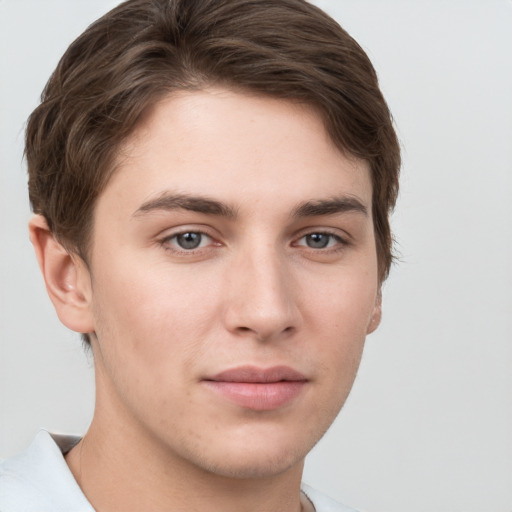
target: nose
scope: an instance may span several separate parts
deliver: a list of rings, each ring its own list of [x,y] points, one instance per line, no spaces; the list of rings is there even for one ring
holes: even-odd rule
[[[251,337],[261,341],[267,341],[278,339],[289,335],[299,327],[301,316],[297,301],[298,295],[298,290],[286,261],[270,248],[248,254],[240,254],[236,261],[232,261],[225,280],[225,297],[224,320],[226,328],[237,335]]]

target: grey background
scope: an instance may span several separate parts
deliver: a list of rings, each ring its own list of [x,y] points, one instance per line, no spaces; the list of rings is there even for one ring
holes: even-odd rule
[[[321,0],[315,2],[328,11],[360,42],[374,62],[397,125],[404,150],[402,192],[393,221],[402,260],[384,287],[384,320],[379,330],[368,338],[363,362],[351,396],[334,426],[308,459],[305,481],[362,511],[397,512],[512,512],[512,18],[512,3],[508,0],[409,1]],[[78,336],[60,325],[49,302],[27,236],[28,205],[22,143],[25,118],[37,104],[39,94],[65,48],[89,23],[118,2],[95,0],[0,0],[0,456],[9,456],[27,445],[40,426],[54,431],[84,432],[90,420],[93,404],[93,364],[82,352]]]

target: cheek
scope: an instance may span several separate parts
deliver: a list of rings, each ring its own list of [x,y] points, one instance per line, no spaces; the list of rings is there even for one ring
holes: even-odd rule
[[[309,307],[305,323],[310,325],[311,335],[315,341],[315,353],[321,360],[324,376],[331,381],[327,384],[332,387],[335,394],[341,393],[344,397],[348,394],[359,365],[370,320],[376,304],[377,290],[376,280],[372,274],[354,273],[341,279],[331,280],[322,293],[311,295],[307,298]]]
[[[311,283],[309,289],[314,291],[304,297],[305,309],[316,324],[318,329],[327,329],[341,338],[347,340],[365,338],[369,322],[376,305],[378,288],[376,273],[368,273],[364,269],[360,272],[347,270],[349,271],[333,275],[329,278],[323,279],[321,288]]]
[[[129,357],[133,359],[141,366],[140,371],[145,367],[157,372],[159,367],[165,372],[165,366],[176,360],[185,361],[192,358],[212,322],[216,305],[211,287],[202,287],[195,276],[191,276],[181,269],[172,272],[157,265],[142,265],[134,261],[128,265],[125,260],[124,266],[102,265],[101,269],[114,269],[96,276],[97,286],[94,291],[94,312],[96,332],[99,340],[108,340],[106,351],[115,351],[117,355],[111,357],[111,361],[117,361],[119,356],[127,365]],[[171,352],[173,357],[169,358]]]

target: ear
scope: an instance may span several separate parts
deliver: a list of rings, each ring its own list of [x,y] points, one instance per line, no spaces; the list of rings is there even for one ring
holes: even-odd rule
[[[382,314],[382,295],[380,287],[376,297],[374,308],[371,315],[367,330],[367,335],[375,331],[379,325],[381,320]]]
[[[71,330],[82,333],[90,333],[94,331],[94,323],[91,311],[91,302],[92,298],[90,274],[85,263],[78,255],[68,252],[56,239],[48,227],[46,219],[41,215],[35,214],[29,222],[30,239],[34,247],[36,255],[46,286],[47,291],[61,322]]]

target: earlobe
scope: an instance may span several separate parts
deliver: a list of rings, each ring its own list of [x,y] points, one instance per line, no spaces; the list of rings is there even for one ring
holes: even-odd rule
[[[371,315],[367,330],[367,335],[375,331],[379,325],[381,320],[382,314],[382,294],[379,288],[376,299],[374,308]]]
[[[89,333],[94,331],[94,324],[91,312],[91,293],[90,276],[86,265],[78,255],[68,252],[55,238],[49,228],[46,219],[41,215],[35,214],[29,222],[30,239],[34,247],[36,255],[45,283],[48,294],[62,323],[71,330],[82,333]]]

